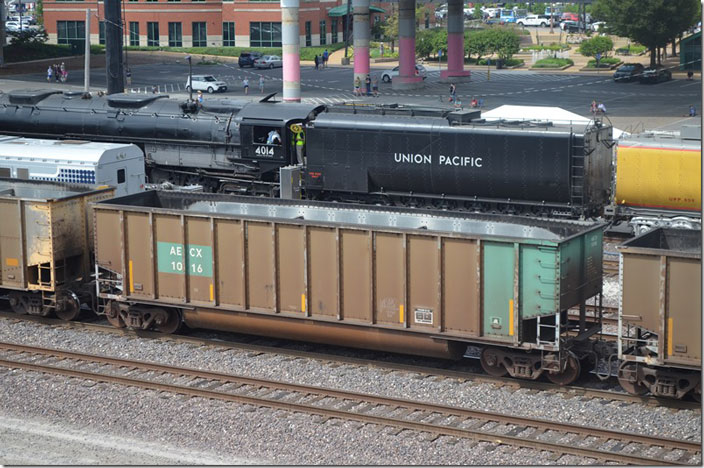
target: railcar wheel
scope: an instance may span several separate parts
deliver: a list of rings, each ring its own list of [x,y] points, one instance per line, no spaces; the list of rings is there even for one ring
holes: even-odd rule
[[[618,371],[618,379],[619,383],[624,390],[630,394],[637,395],[643,395],[648,392],[648,388],[637,380],[637,364],[625,362],[621,365]]]
[[[117,328],[124,328],[126,325],[119,313],[119,306],[113,302],[109,302],[105,309],[105,316],[109,323],[113,326]]]
[[[508,372],[504,365],[500,361],[500,355],[495,348],[486,348],[481,352],[480,362],[482,367],[487,374],[496,377],[504,377]]]
[[[166,334],[171,334],[177,332],[181,325],[181,317],[179,311],[172,309],[160,309],[158,316],[155,321],[155,329],[160,332]]]
[[[579,361],[575,355],[570,352],[564,370],[560,373],[547,373],[548,379],[554,384],[563,386],[573,383],[579,376],[581,372],[581,366]]]
[[[9,301],[11,308],[13,312],[19,315],[25,315],[28,313],[25,302],[22,300],[23,298],[21,293],[11,293],[9,296]]]
[[[80,314],[80,302],[76,295],[71,292],[69,292],[62,295],[58,300],[62,302],[63,308],[57,308],[55,312],[56,316],[61,319],[67,321],[71,321],[76,319]]]

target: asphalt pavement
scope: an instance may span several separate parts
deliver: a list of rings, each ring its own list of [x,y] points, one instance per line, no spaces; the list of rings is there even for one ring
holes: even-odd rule
[[[702,99],[702,84],[699,79],[692,81],[680,78],[659,84],[615,83],[609,71],[589,74],[522,70],[500,70],[472,67],[471,82],[457,84],[457,96],[466,108],[472,98],[483,99],[484,108],[492,109],[505,104],[521,105],[556,106],[587,117],[592,99],[605,104],[608,116],[617,128],[633,131],[679,126],[679,122],[687,118],[690,105],[694,104],[699,113]],[[427,62],[428,75],[421,90],[395,91],[391,85],[380,81],[384,65],[376,64],[371,74],[378,76],[380,97],[357,97],[352,94],[353,71],[351,67],[335,66],[317,70],[311,65],[303,64],[301,68],[302,101],[327,104],[350,102],[404,103],[443,107],[449,107],[448,85],[439,81],[441,68]],[[212,74],[228,83],[229,89],[216,97],[257,100],[264,96],[258,90],[259,76],[265,77],[265,94],[282,91],[282,70],[242,68],[230,63],[221,64],[194,64],[193,74]],[[132,66],[128,92],[151,93],[153,85],[161,92],[174,96],[186,96],[187,64],[176,61],[171,63],[158,63]],[[0,89],[4,91],[21,88],[54,87],[82,90],[83,70],[76,70],[69,73],[69,82],[65,84],[47,83],[44,74],[17,75],[0,80]],[[105,69],[91,69],[91,90],[106,89]],[[249,94],[245,96],[242,81],[249,78]],[[215,95],[204,98],[212,99]]]

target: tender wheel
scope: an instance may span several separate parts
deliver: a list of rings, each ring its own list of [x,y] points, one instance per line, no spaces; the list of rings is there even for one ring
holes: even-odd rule
[[[563,386],[573,383],[579,376],[581,372],[581,366],[579,361],[574,354],[570,353],[567,359],[566,367],[563,372],[554,374],[552,373],[547,373],[548,379],[554,384]]]
[[[160,313],[159,316],[155,321],[154,328],[158,331],[162,333],[169,334],[175,333],[180,328],[181,324],[181,318],[180,314],[177,310],[171,309],[160,309]]]
[[[67,321],[71,321],[76,319],[80,314],[80,302],[78,298],[75,294],[71,292],[67,292],[60,297],[59,300],[62,304],[62,308],[55,311],[56,316],[61,319]]]
[[[105,316],[109,323],[113,326],[117,328],[123,328],[126,326],[122,318],[119,313],[119,307],[115,302],[110,302],[106,307],[105,312]]]
[[[385,83],[390,83],[391,81],[391,80],[390,76],[386,75],[385,74],[382,78],[382,81]]]
[[[12,309],[14,313],[21,315],[25,315],[28,313],[25,302],[23,300],[22,294],[18,293],[11,293],[9,296],[9,302]]]
[[[500,356],[495,349],[491,348],[486,348],[481,352],[480,362],[484,371],[488,374],[492,376],[499,377],[505,376],[508,372],[504,365],[500,361]]]
[[[215,91],[214,90],[212,87],[208,87],[207,90],[208,93],[211,94]]]
[[[621,365],[618,371],[618,381],[622,388],[627,392],[634,395],[643,395],[648,392],[648,388],[639,382],[637,380],[637,365],[634,363],[630,363],[626,362]]]

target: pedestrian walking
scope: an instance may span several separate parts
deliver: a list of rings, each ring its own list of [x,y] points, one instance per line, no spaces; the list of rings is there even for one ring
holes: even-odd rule
[[[687,80],[693,80],[693,71],[689,70],[687,73]]]
[[[243,86],[245,95],[248,95],[249,89],[249,83],[248,78],[244,78],[243,82]]]
[[[202,91],[199,90],[197,94],[197,99],[198,107],[201,108],[202,108],[204,99]]]
[[[379,96],[379,92],[378,91],[379,85],[378,76],[375,76],[373,80],[372,86],[374,98]]]
[[[52,66],[49,66],[47,70],[47,81],[50,82],[51,82],[52,77],[53,73],[53,69]]]
[[[60,82],[60,70],[57,64],[54,64],[52,65],[54,77],[55,78],[55,82]]]
[[[318,70],[319,68],[319,58],[317,54],[316,54],[314,58],[315,69]]]
[[[450,95],[449,102],[453,102],[453,104],[456,100],[456,85],[453,83],[450,84],[449,93]]]
[[[264,92],[265,83],[264,82],[264,78],[262,74],[259,79],[259,86],[260,94],[263,94]]]
[[[592,100],[590,108],[590,110],[592,114],[596,114],[597,110],[597,104],[595,100]]]
[[[478,105],[480,109],[483,108],[484,103],[484,99],[481,97],[480,96],[478,103]]]
[[[361,80],[359,76],[357,76],[354,81],[354,95],[356,96],[360,96],[361,90],[360,91],[361,85]]]
[[[691,117],[695,117],[696,115],[696,109],[694,105],[692,103],[689,108],[689,116]]]
[[[366,95],[369,96],[371,95],[371,79],[369,74],[367,74],[365,79]]]
[[[64,61],[60,63],[59,69],[61,77],[61,82],[66,82],[68,73],[67,72]]]
[[[329,57],[329,53],[327,49],[325,49],[322,56],[323,60],[323,68],[327,68],[328,59]]]

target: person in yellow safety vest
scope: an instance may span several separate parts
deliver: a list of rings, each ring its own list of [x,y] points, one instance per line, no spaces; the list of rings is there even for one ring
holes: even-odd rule
[[[298,132],[294,133],[294,143],[296,147],[297,162],[302,165],[304,162],[304,156],[305,136],[302,129]]]

